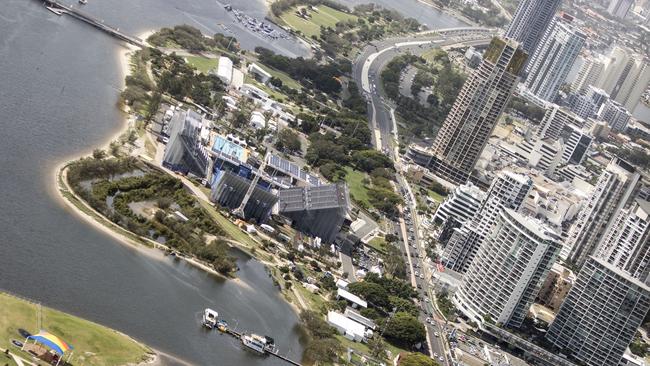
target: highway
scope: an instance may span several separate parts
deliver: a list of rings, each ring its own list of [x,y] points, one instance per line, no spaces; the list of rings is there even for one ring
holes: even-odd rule
[[[393,226],[394,234],[400,238],[400,248],[408,266],[407,271],[411,284],[416,288],[422,300],[420,320],[424,323],[427,331],[427,349],[432,357],[444,365],[453,365],[449,346],[445,340],[444,319],[435,309],[432,303],[435,294],[431,284],[431,263],[426,256],[425,245],[422,240],[416,210],[415,198],[408,183],[402,173],[402,165],[398,150],[398,133],[394,115],[394,106],[382,90],[380,74],[384,67],[395,57],[403,53],[421,54],[433,48],[460,45],[486,45],[494,33],[493,29],[477,28],[456,28],[452,29],[425,32],[407,37],[393,38],[371,43],[358,54],[353,65],[353,78],[363,92],[368,104],[368,120],[374,135],[373,141],[375,148],[390,156],[394,161],[397,171],[397,188],[401,196],[405,198],[405,206],[399,208],[400,216]]]

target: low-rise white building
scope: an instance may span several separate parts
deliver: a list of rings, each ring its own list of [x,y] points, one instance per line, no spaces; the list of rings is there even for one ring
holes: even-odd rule
[[[474,216],[475,213],[479,211],[481,205],[485,198],[486,194],[470,182],[457,187],[438,208],[433,218],[434,222],[442,223],[446,222],[450,217],[461,223],[463,223]]]
[[[221,56],[218,61],[218,64],[216,72],[217,77],[222,80],[227,87],[232,83],[233,67],[233,63],[231,59],[227,57]]]
[[[240,92],[244,95],[256,101],[264,102],[269,99],[269,95],[256,86],[249,84],[243,84],[240,88]]]
[[[261,112],[257,111],[255,111],[251,113],[250,122],[250,126],[256,129],[262,129],[266,127],[266,120],[264,116]]]
[[[366,330],[366,326],[351,319],[342,314],[330,310],[327,315],[327,323],[337,329],[338,332],[347,338],[359,342],[364,342],[367,338],[372,336],[372,330]]]
[[[343,299],[349,302],[353,308],[357,308],[359,307],[363,308],[367,308],[368,305],[366,301],[362,299],[358,296],[353,294],[346,290],[338,287],[337,292],[337,299]]]
[[[269,81],[272,76],[272,75],[258,65],[254,63],[251,63],[248,68],[249,73],[253,74],[254,78],[259,81],[265,84]]]

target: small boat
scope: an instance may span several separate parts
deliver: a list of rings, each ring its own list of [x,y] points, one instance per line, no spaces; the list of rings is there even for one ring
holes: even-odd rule
[[[247,335],[243,334],[241,337],[242,344],[252,350],[258,353],[262,354],[271,353],[275,353],[276,349],[273,338],[266,336],[261,336],[254,334]]]
[[[204,309],[203,321],[203,325],[207,327],[209,329],[213,329],[216,325],[217,324],[218,312],[209,308]]]
[[[85,5],[85,3],[86,5],[88,1],[86,0],[78,0],[79,4]]]
[[[227,322],[223,320],[219,320],[217,323],[217,328],[220,332],[224,332],[224,333],[228,331],[229,330]]]

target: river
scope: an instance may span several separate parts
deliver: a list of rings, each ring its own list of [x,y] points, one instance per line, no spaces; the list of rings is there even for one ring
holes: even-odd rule
[[[0,155],[0,288],[120,330],[173,357],[164,358],[166,364],[183,362],[200,365],[280,365],[280,360],[259,358],[241,350],[235,340],[213,333],[207,335],[199,325],[200,312],[207,306],[214,308],[240,330],[269,334],[275,338],[283,354],[299,360],[302,350],[296,315],[282,298],[261,264],[239,253],[239,280],[224,281],[188,265],[164,256],[158,251],[126,246],[87,225],[60,202],[54,189],[54,166],[104,143],[120,128],[124,118],[115,106],[123,83],[117,55],[124,45],[68,16],[59,17],[45,10],[39,0],[3,0],[0,9]],[[246,49],[261,45],[291,56],[306,55],[306,49],[295,41],[271,42],[238,28],[221,4],[213,0],[91,0],[84,10],[133,35],[150,29],[184,23],[196,26],[206,33],[221,31],[219,23],[227,24]],[[232,1],[234,7],[260,19],[267,12],[259,0]],[[435,12],[441,27],[453,24],[451,19]]]

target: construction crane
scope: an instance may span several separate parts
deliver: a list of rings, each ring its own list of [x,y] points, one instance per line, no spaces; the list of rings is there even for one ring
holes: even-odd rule
[[[253,193],[256,186],[258,182],[260,177],[264,172],[269,156],[267,154],[264,158],[258,170],[258,173],[255,173],[252,169],[254,176],[248,189],[240,205],[233,212],[233,214],[241,218],[245,218],[244,209]]]

